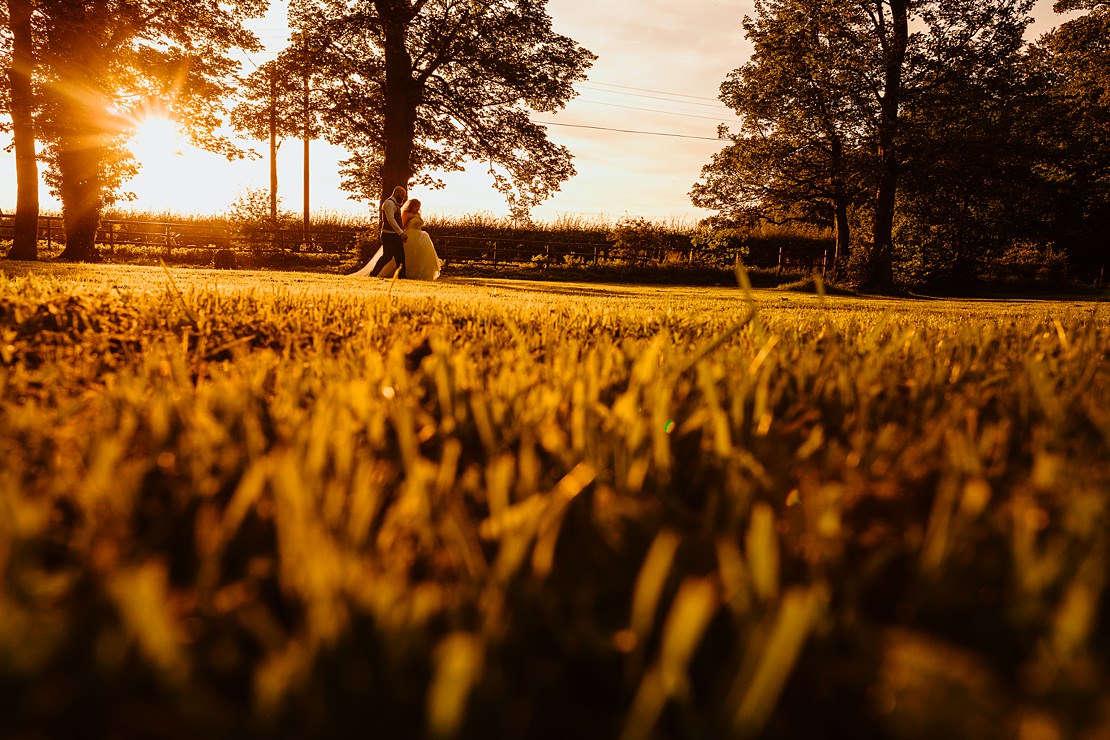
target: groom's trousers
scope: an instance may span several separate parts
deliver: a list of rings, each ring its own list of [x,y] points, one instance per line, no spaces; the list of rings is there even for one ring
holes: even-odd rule
[[[398,277],[403,277],[403,270],[405,259],[404,242],[400,234],[389,232],[381,233],[382,245],[382,255],[377,264],[371,268],[370,276],[377,276],[392,259],[397,266],[396,272]]]

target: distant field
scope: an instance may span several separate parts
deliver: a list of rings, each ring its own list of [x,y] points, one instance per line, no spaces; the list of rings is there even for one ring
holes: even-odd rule
[[[455,278],[431,285],[311,274],[0,264],[0,737],[445,737],[490,738],[959,737],[1102,738],[1110,734],[1110,311],[1103,302],[869,300],[730,288],[642,287]]]

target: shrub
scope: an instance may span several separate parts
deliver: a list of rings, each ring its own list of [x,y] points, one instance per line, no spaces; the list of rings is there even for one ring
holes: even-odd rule
[[[278,216],[276,224],[271,218],[269,191],[261,188],[248,188],[239,194],[227,210],[227,219],[251,251],[277,248],[275,229],[292,226],[297,219],[292,212],[280,210],[280,198]]]
[[[615,256],[640,264],[644,263],[652,259],[662,262],[665,254],[665,242],[663,238],[663,229],[642,217],[624,217],[615,225],[606,238],[613,246]]]
[[[232,249],[218,249],[213,256],[213,266],[218,269],[235,269],[237,265],[236,254]]]
[[[715,229],[700,229],[694,233],[691,239],[694,250],[700,259],[711,264],[725,265],[733,263],[738,258],[743,261],[749,254],[747,239],[751,230],[733,227]]]
[[[988,262],[984,276],[989,283],[999,283],[1013,287],[1038,287],[1059,286],[1067,282],[1068,265],[1066,253],[1054,250],[1051,245],[1043,247],[1029,242],[1019,242],[1014,244],[994,260]]]
[[[764,222],[755,225],[711,219],[701,221],[701,227],[691,238],[698,256],[712,264],[730,265],[739,257],[747,267],[772,268],[786,268],[804,273],[819,269],[823,259],[833,251],[834,242],[829,229],[803,224],[780,225]]]

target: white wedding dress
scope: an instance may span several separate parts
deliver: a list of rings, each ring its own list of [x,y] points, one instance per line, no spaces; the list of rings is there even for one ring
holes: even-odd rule
[[[405,255],[405,269],[403,277],[409,279],[434,281],[440,276],[441,264],[429,234],[421,229],[423,222],[422,218],[418,215],[411,218],[405,230],[406,237],[404,245]],[[361,277],[370,275],[373,268],[383,256],[383,250],[381,246],[365,266],[350,276]],[[392,257],[379,273],[377,277],[392,278],[398,267]]]
[[[403,277],[410,279],[434,281],[440,276],[441,264],[429,234],[421,229],[423,221],[419,215],[415,215],[410,220],[405,230],[406,238],[404,247],[405,251],[405,269]]]

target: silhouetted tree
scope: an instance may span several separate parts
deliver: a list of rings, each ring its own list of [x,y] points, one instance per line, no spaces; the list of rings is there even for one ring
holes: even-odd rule
[[[196,145],[231,155],[239,153],[229,140],[214,133],[222,121],[223,99],[230,95],[238,64],[228,54],[235,48],[258,49],[257,39],[241,25],[244,20],[264,13],[266,0],[231,0],[217,4],[181,3],[171,0],[39,0],[36,10],[43,28],[39,69],[42,80],[42,109],[38,125],[48,166],[46,180],[62,200],[67,244],[61,258],[72,260],[97,260],[95,238],[102,206],[118,195],[120,185],[136,168],[123,146],[145,107],[154,103],[179,120]]]
[[[1037,77],[1029,73],[1023,38],[1027,23],[1024,15],[983,8],[984,17],[967,21],[972,9],[948,6],[929,17],[930,33],[918,63],[913,95],[906,101],[901,118],[903,167],[896,222],[896,249],[908,271],[952,288],[972,286],[990,261],[1017,242],[1032,238],[1037,216],[1029,207],[1039,191],[1035,171],[1040,152],[1027,123],[1040,104]],[[970,26],[988,30],[968,40],[954,41],[939,29],[958,29]],[[955,10],[955,17],[944,17],[949,10]]]
[[[14,222],[13,244],[8,256],[12,259],[31,260],[37,259],[37,226],[39,210],[38,188],[39,184],[35,134],[33,81],[35,61],[32,19],[34,7],[33,0],[7,0],[7,21],[11,36],[11,61],[8,69],[9,93],[7,97],[13,137],[13,147],[16,164],[17,201]]]
[[[907,161],[909,130],[904,123],[905,112],[915,99],[953,73],[979,74],[995,59],[994,46],[1010,44],[1013,29],[1026,27],[1031,0],[832,0],[820,4],[811,0],[756,0],[756,16],[744,24],[758,51],[750,64],[734,73],[722,87],[722,99],[743,116],[755,117],[729,151],[709,165],[710,177],[730,167],[730,156],[738,153],[747,193],[763,202],[756,180],[771,173],[773,188],[766,194],[778,208],[790,203],[823,202],[835,211],[845,203],[866,219],[867,240],[856,240],[855,259],[858,280],[864,288],[883,291],[893,288],[894,228],[900,181],[906,166],[929,167],[928,163]],[[836,216],[842,235],[854,217]],[[867,187],[868,196],[860,199],[852,188]],[[979,67],[955,64],[979,58]]]
[[[308,34],[315,61],[321,65],[316,79],[328,102],[323,112],[324,136],[353,155],[343,163],[344,187],[363,199],[375,200],[397,184],[438,184],[427,174],[429,170],[460,170],[466,161],[488,161],[497,189],[505,195],[512,211],[520,216],[555,192],[574,172],[569,151],[548,141],[544,127],[530,121],[529,111],[558,111],[574,94],[572,83],[582,79],[594,56],[567,37],[554,33],[544,0],[355,0],[351,2],[302,0],[290,6],[294,26]]]
[[[753,217],[779,223],[795,219],[834,225],[836,240],[834,267],[847,255],[850,242],[849,208],[861,199],[869,174],[857,151],[865,123],[861,118],[859,77],[843,72],[852,64],[856,50],[840,31],[844,13],[859,11],[850,3],[830,3],[825,0],[801,0],[785,3],[759,3],[757,19],[744,18],[744,28],[755,49],[749,63],[730,74],[721,87],[721,100],[744,117],[738,133],[721,132],[733,142],[702,169],[703,183],[696,184],[690,194],[695,205],[719,211],[725,218],[745,220]]]

